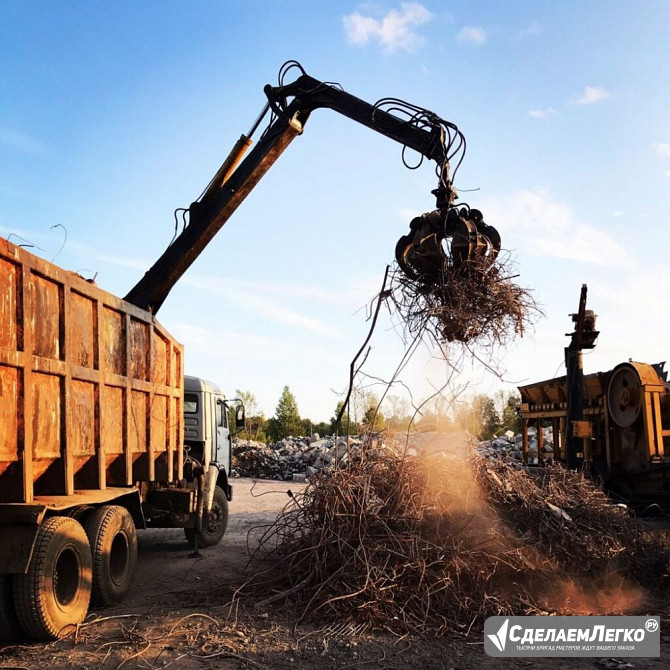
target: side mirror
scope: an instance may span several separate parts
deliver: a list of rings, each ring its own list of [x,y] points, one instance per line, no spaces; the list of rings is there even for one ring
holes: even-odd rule
[[[237,406],[235,413],[235,423],[236,431],[242,431],[245,427],[245,410],[244,405],[241,404]]]

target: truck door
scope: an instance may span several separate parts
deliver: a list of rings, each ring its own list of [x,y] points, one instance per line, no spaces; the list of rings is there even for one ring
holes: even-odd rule
[[[230,468],[230,447],[227,406],[223,397],[217,395],[215,400],[216,404],[216,455],[215,459],[218,464],[220,469],[224,469],[227,474]]]

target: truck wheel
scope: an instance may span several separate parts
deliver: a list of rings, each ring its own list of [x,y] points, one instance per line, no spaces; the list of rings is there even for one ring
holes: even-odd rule
[[[13,641],[22,638],[24,635],[19,623],[14,603],[12,575],[0,575],[0,641]]]
[[[85,521],[85,528],[91,547],[93,563],[93,602],[97,605],[105,605],[118,602],[124,598],[132,585],[132,581],[137,562],[138,542],[134,522],[128,510],[121,506],[103,506],[90,514]]]
[[[216,485],[213,500],[212,507],[209,513],[204,514],[202,525],[202,530],[198,537],[198,543],[200,547],[209,547],[217,545],[221,540],[226,532],[228,520],[228,501],[224,492],[219,486]],[[191,547],[195,546],[196,529],[192,528],[184,528],[185,536]]]
[[[66,634],[71,627],[81,622],[86,615],[90,601],[92,584],[92,563],[90,547],[84,529],[75,519],[56,515],[46,520],[38,530],[31,561],[27,573],[14,576],[14,598],[19,623],[26,633],[35,639],[56,639]]]
[[[95,510],[95,507],[88,505],[83,505],[71,509],[67,512],[67,516],[75,519],[83,526],[85,526],[85,521],[88,516]]]

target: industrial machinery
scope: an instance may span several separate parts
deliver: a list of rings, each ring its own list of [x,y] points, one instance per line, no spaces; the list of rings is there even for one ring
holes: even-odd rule
[[[302,132],[312,112],[320,108],[331,109],[393,140],[435,162],[438,184],[432,192],[436,199],[436,209],[414,219],[410,224],[410,233],[401,237],[396,246],[396,261],[409,278],[428,283],[437,281],[444,264],[462,265],[469,262],[483,268],[494,260],[502,242],[496,229],[485,223],[481,212],[464,204],[456,206],[457,193],[453,187],[450,161],[456,160],[455,173],[462,161],[465,149],[465,137],[453,123],[446,121],[430,111],[393,98],[385,98],[372,105],[343,91],[339,85],[321,82],[309,76],[297,62],[291,60],[281,68],[278,87],[267,85],[264,90],[267,102],[247,135],[242,135],[199,199],[182,212],[185,225],[183,230],[125,298],[128,302],[156,314],[170,290],[290,143]],[[244,156],[263,120],[269,114],[269,121],[254,148]],[[292,69],[298,69],[301,75],[292,83],[284,84],[285,75]]]
[[[229,462],[228,403],[213,385],[183,376],[183,349],[154,318],[170,290],[294,138],[301,133],[312,111],[327,107],[415,151],[437,164],[436,210],[412,220],[410,233],[402,237],[396,248],[397,261],[409,278],[426,284],[437,280],[446,263],[455,267],[468,263],[485,269],[500,249],[500,238],[478,211],[456,203],[449,161],[461,162],[466,142],[457,127],[427,110],[390,98],[371,105],[332,85],[313,79],[294,61],[280,71],[279,86],[265,86],[267,102],[248,136],[242,136],[201,197],[182,213],[185,228],[123,300],[7,241],[0,239],[0,630],[0,637],[58,638],[85,617],[91,596],[100,604],[120,600],[131,585],[137,545],[135,529],[147,526],[182,527],[194,545],[217,543],[225,529],[226,507],[232,491],[227,480]],[[243,158],[251,138],[267,115],[270,119],[254,148]],[[301,72],[293,83],[284,84],[285,73],[296,68]],[[237,423],[243,422],[243,411],[238,407]]]
[[[641,513],[670,512],[670,388],[664,362],[652,365],[633,361],[624,362],[607,371],[583,375],[581,368],[581,348],[593,348],[598,333],[595,329],[595,315],[586,308],[586,286],[582,290],[579,312],[572,316],[576,331],[571,334],[571,344],[566,349],[566,364],[568,375],[519,387],[523,422],[523,453],[527,461],[529,456],[529,426],[536,428],[538,457],[563,462],[569,467],[585,467],[604,484],[605,488],[619,499],[628,503]],[[544,452],[544,434],[548,428],[552,438],[551,451]]]

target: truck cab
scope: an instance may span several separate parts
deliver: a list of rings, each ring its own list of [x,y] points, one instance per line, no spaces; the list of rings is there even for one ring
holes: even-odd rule
[[[218,469],[217,484],[225,493],[229,501],[232,497],[232,490],[228,482],[232,456],[232,438],[229,417],[231,406],[239,406],[237,401],[227,401],[217,384],[192,376],[184,376],[184,401],[183,405],[184,421],[184,445],[187,458],[194,467],[201,466],[206,472],[212,464]]]

